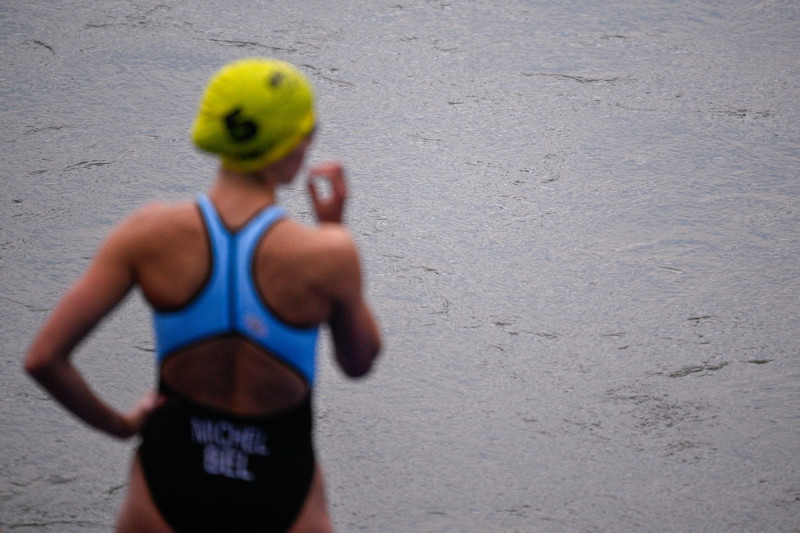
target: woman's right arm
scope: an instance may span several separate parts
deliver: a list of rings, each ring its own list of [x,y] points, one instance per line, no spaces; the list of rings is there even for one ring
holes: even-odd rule
[[[356,246],[350,234],[343,226],[344,205],[348,194],[342,166],[336,162],[327,162],[314,166],[309,173],[308,189],[317,218],[324,225],[321,229],[325,234],[325,262],[328,267],[325,291],[333,303],[329,324],[334,342],[337,361],[344,372],[352,377],[359,377],[368,373],[381,348],[381,338],[375,318],[363,295],[360,261]],[[328,197],[322,197],[315,184],[318,179],[327,179],[330,183],[330,193]]]
[[[334,277],[330,280],[333,294],[333,308],[329,323],[334,343],[337,361],[345,373],[352,377],[360,377],[369,372],[381,349],[381,336],[375,318],[364,297],[359,260],[355,245],[348,236],[339,238],[342,242],[337,253],[337,258],[331,262],[336,265]]]

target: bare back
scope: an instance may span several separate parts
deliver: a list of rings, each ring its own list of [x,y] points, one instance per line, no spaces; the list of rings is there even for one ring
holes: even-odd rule
[[[202,342],[169,356],[161,366],[162,377],[170,387],[200,403],[239,414],[266,414],[282,410],[299,402],[308,391],[308,385],[298,372],[260,347],[240,336],[230,335]],[[256,248],[253,271],[258,292],[274,314],[288,324],[305,327],[314,326],[326,321],[331,316],[332,302],[324,293],[326,269],[321,257],[332,244],[326,230],[308,228],[288,218],[276,223],[263,237]],[[142,216],[141,238],[136,241],[147,247],[136,267],[138,282],[147,300],[157,309],[177,309],[188,303],[203,287],[208,280],[211,267],[211,250],[204,222],[196,203],[186,203],[173,206],[151,206]],[[217,211],[226,227],[235,231],[247,223],[264,205],[240,209],[227,208],[224,199]]]

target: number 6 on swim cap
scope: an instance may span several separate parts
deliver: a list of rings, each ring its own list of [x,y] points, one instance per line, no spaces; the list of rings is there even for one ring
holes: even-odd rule
[[[276,59],[248,58],[228,64],[212,77],[202,97],[192,131],[192,140],[199,149],[220,155],[223,168],[240,172],[255,172],[286,156],[313,130],[315,121],[313,88],[304,74],[291,64]]]

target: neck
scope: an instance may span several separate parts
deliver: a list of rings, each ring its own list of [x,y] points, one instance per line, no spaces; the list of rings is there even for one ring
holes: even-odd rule
[[[276,181],[259,174],[244,174],[224,169],[220,169],[208,194],[225,223],[232,227],[237,227],[266,206],[277,202],[277,186]]]

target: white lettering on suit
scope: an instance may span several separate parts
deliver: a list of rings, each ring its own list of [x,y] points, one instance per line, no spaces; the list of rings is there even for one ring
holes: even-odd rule
[[[267,434],[256,426],[240,425],[225,421],[219,421],[192,416],[191,421],[191,430],[193,442],[204,446],[204,470],[210,475],[220,475],[230,478],[251,481],[255,478],[249,467],[249,456],[254,455],[265,456],[269,454],[269,449],[266,444]]]

